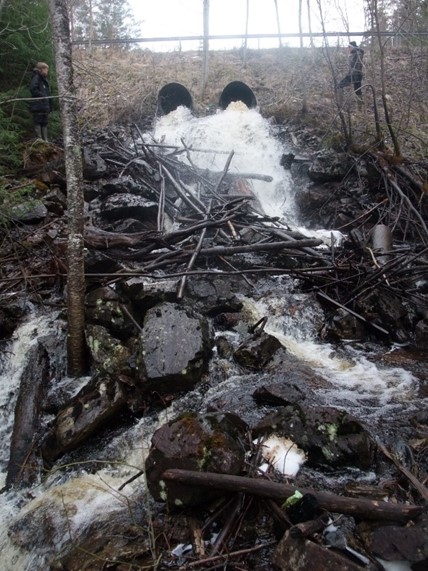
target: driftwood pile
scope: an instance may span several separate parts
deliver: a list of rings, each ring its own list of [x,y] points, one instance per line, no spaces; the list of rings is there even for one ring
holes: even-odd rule
[[[86,245],[90,248],[107,250],[112,258],[124,261],[132,274],[160,277],[182,277],[177,297],[183,297],[186,279],[194,275],[224,275],[239,274],[244,277],[288,274],[314,290],[323,304],[332,312],[339,308],[363,324],[369,332],[386,338],[395,336],[389,323],[375,309],[376,319],[372,319],[364,301],[368,296],[407,303],[423,314],[427,306],[426,294],[419,285],[428,275],[428,236],[426,195],[423,184],[423,172],[399,165],[391,165],[383,155],[367,155],[367,169],[376,171],[376,200],[382,192],[384,197],[368,212],[363,205],[361,214],[357,212],[353,224],[348,224],[349,235],[341,245],[333,240],[328,248],[316,237],[308,238],[286,226],[282,221],[266,216],[251,189],[251,180],[258,179],[269,181],[269,177],[258,173],[232,174],[229,170],[233,152],[228,157],[223,172],[209,172],[197,168],[192,161],[192,152],[198,150],[187,147],[168,147],[158,144],[141,144],[142,137],[137,128],[133,147],[117,143],[104,157],[118,176],[129,175],[150,199],[158,203],[156,226],[150,231],[127,234],[108,232],[90,225],[86,229]],[[165,233],[165,219],[169,216],[179,225],[177,229]],[[181,155],[187,156],[187,164],[180,160]],[[403,323],[404,329],[415,324]],[[104,277],[92,275],[91,280]]]
[[[251,190],[251,179],[270,181],[269,177],[258,173],[232,174],[229,170],[233,152],[228,156],[223,172],[210,172],[197,168],[192,160],[193,149],[184,144],[180,148],[142,142],[144,136],[135,125],[130,135],[124,131],[104,133],[85,147],[85,173],[89,187],[112,178],[131,178],[137,193],[157,204],[157,215],[144,231],[122,232],[106,230],[89,219],[85,229],[85,245],[89,251],[101,250],[112,263],[106,264],[102,271],[93,271],[87,263],[87,280],[92,286],[135,275],[181,278],[177,299],[183,298],[186,280],[195,274],[240,275],[246,280],[252,276],[288,274],[314,290],[331,315],[338,309],[352,316],[371,333],[386,338],[395,338],[391,326],[378,310],[366,307],[363,301],[369,296],[379,299],[391,298],[410,305],[418,316],[403,324],[402,329],[412,328],[427,308],[426,293],[421,285],[428,273],[428,240],[426,190],[423,180],[424,168],[392,164],[385,155],[367,154],[367,170],[376,171],[375,205],[355,213],[354,223],[347,225],[348,238],[342,243],[320,248],[321,239],[302,236],[277,219],[266,216]],[[2,228],[0,294],[31,287],[32,291],[46,292],[45,288],[64,284],[66,238],[65,226],[58,232],[58,209],[50,209],[45,218],[34,224]],[[44,187],[45,194],[39,192],[42,202],[47,190],[67,190],[55,157],[54,176],[46,177],[50,163],[28,166],[25,171],[37,189]],[[187,156],[187,164],[179,159],[183,155]]]

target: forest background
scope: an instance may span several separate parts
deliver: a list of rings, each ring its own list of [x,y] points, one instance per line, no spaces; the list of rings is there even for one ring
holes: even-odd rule
[[[180,81],[194,94],[196,113],[211,113],[218,100],[219,90],[232,80],[239,79],[247,82],[256,94],[262,113],[280,122],[299,117],[310,126],[322,129],[327,147],[341,137],[341,131],[351,129],[353,137],[360,135],[369,140],[374,129],[373,102],[383,100],[390,108],[389,122],[399,135],[406,151],[417,158],[424,157],[426,152],[428,52],[428,0],[365,0],[367,37],[362,44],[366,51],[365,74],[367,108],[364,120],[360,118],[355,125],[344,124],[335,107],[334,86],[346,70],[346,37],[337,40],[326,37],[323,47],[291,48],[283,41],[278,49],[246,50],[246,42],[242,40],[242,47],[234,50],[210,52],[209,69],[204,71],[203,50],[188,52],[181,49],[162,53],[144,49],[144,44],[134,44],[131,40],[142,35],[128,2],[121,0],[66,0],[69,14],[71,39],[74,43],[73,62],[77,91],[80,123],[82,127],[101,126],[116,122],[137,121],[156,113],[156,97],[161,86],[170,81]],[[53,94],[57,95],[55,61],[48,0],[0,0],[0,176],[22,166],[23,147],[33,136],[32,120],[28,105],[30,77],[36,61],[47,61],[50,66],[49,78]],[[53,140],[61,140],[61,124],[58,99],[54,99],[49,131]],[[300,11],[317,7],[322,19],[327,13],[323,0],[300,0]],[[350,30],[349,22],[344,21],[344,30]]]

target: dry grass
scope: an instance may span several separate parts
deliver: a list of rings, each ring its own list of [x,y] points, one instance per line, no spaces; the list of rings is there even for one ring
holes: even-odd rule
[[[217,106],[221,92],[230,81],[239,80],[250,86],[255,93],[262,115],[271,118],[278,124],[292,125],[296,132],[303,128],[318,134],[326,146],[333,146],[342,139],[337,106],[335,102],[333,73],[338,81],[347,71],[347,51],[343,48],[301,50],[287,47],[282,49],[259,50],[238,50],[210,52],[208,82],[204,93],[201,92],[203,60],[202,52],[182,52],[158,53],[140,50],[125,51],[117,48],[96,49],[91,56],[83,50],[74,54],[76,84],[78,88],[82,125],[101,127],[116,123],[138,122],[144,125],[150,124],[156,113],[157,94],[162,86],[173,81],[181,83],[192,93],[196,115],[201,116],[213,112]],[[428,106],[426,96],[428,84],[428,43],[409,49],[386,49],[385,68],[387,99],[393,124],[404,153],[418,160],[427,157],[427,141]],[[356,143],[366,145],[374,141],[373,98],[370,91],[365,89],[365,107],[360,111],[354,100],[349,97],[347,117]],[[381,109],[381,94],[379,53],[367,47],[365,59],[365,82],[374,86],[378,105]],[[304,97],[307,102],[307,113],[302,113]],[[382,129],[388,141],[388,131],[383,123]],[[379,109],[383,121],[383,110]]]

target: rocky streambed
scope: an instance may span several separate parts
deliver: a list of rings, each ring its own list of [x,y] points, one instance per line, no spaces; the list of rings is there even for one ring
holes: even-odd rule
[[[191,160],[192,149],[146,140],[137,127],[87,135],[84,146],[86,207],[85,270],[87,275],[86,326],[88,377],[68,380],[65,371],[66,319],[64,303],[67,200],[60,148],[42,144],[26,167],[36,190],[31,206],[16,208],[3,232],[0,329],[6,350],[14,351],[11,339],[34,314],[44,321],[33,328],[20,377],[4,400],[3,415],[14,413],[12,434],[4,435],[11,452],[2,456],[6,476],[2,499],[9,508],[3,533],[11,570],[18,560],[31,569],[308,569],[383,569],[389,561],[403,560],[414,571],[425,567],[428,554],[426,527],[427,422],[426,403],[426,200],[415,201],[415,187],[405,188],[407,200],[394,199],[373,156],[357,159],[338,153],[284,154],[282,162],[292,180],[301,226],[265,213],[253,182],[269,182],[269,173],[201,169]],[[12,381],[5,358],[3,383]],[[374,241],[373,228],[381,228],[380,242]],[[188,163],[179,159],[188,152]]]

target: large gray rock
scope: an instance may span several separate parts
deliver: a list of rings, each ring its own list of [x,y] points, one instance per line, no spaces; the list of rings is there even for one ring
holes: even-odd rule
[[[408,561],[412,564],[411,568],[417,570],[428,569],[428,515],[424,514],[410,526],[407,527],[395,525],[382,526],[370,531],[367,530],[368,526],[360,525],[361,532],[368,549],[376,556],[387,561]]]
[[[193,277],[186,283],[186,298],[191,300],[197,310],[211,316],[215,316],[224,312],[235,312],[242,310],[242,302],[235,292],[239,292],[240,295],[250,292],[250,287],[242,278],[230,277],[227,279],[210,276],[210,279]]]
[[[165,301],[171,302],[175,302],[177,298],[176,294],[178,279],[154,279],[147,277],[136,276],[121,282],[118,286],[119,291],[131,301],[134,306],[138,308],[138,310],[145,311],[153,306]]]
[[[176,392],[193,388],[207,370],[213,346],[213,338],[211,329],[206,318],[193,312],[190,308],[183,307],[177,304],[165,302],[150,309],[146,314],[138,348],[136,354],[137,375],[149,390],[154,390],[158,392]]]
[[[39,222],[44,220],[48,216],[48,211],[46,207],[42,201],[37,200],[33,200],[33,201],[25,203],[20,204],[12,207],[9,212],[9,217],[12,222],[18,222],[30,224]]]

